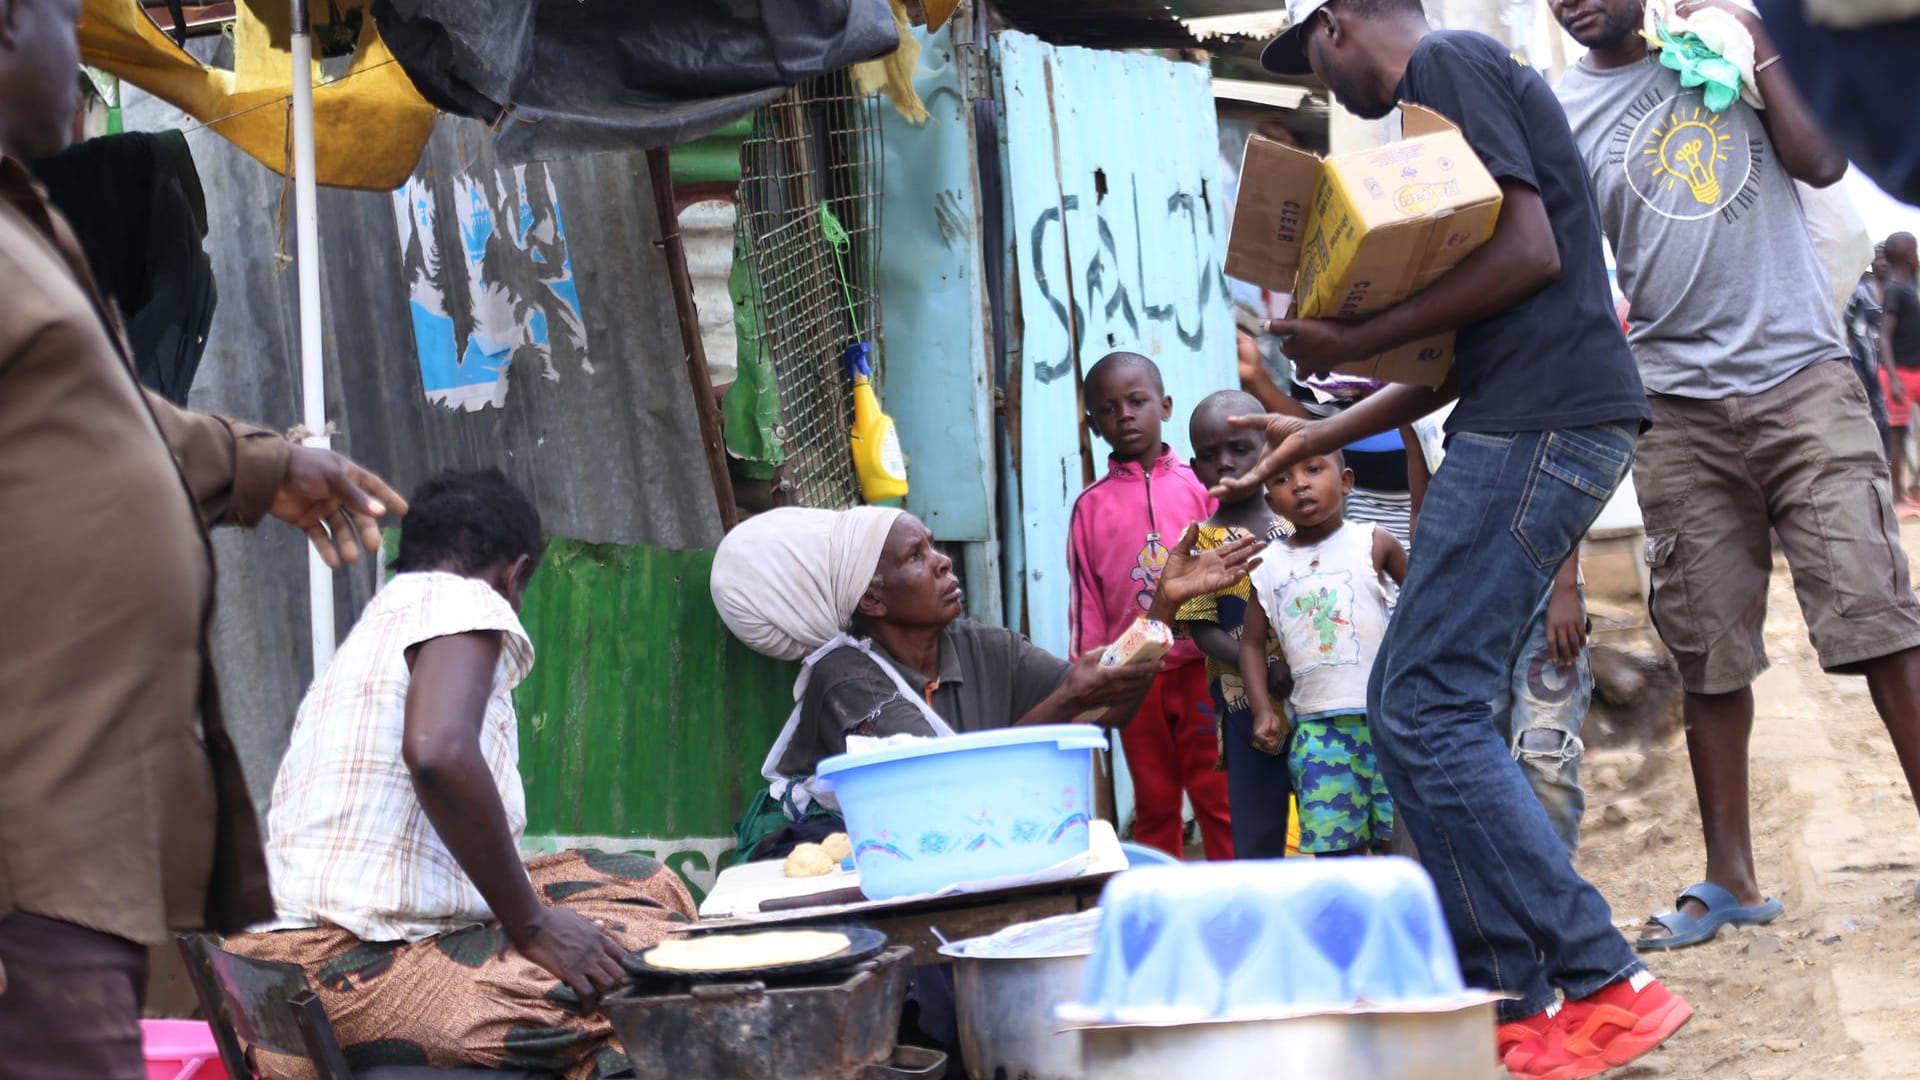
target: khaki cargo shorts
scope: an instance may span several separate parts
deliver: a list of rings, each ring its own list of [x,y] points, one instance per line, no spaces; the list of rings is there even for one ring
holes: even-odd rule
[[[1762,636],[1772,559],[1769,528],[1778,534],[1819,662],[1830,672],[1855,673],[1863,662],[1920,645],[1920,603],[1913,592],[1895,515],[1888,471],[1862,386],[1846,359],[1817,363],[1763,393],[1708,401],[1650,394],[1654,427],[1640,439],[1633,476],[1645,523],[1653,623],[1676,659],[1687,691],[1722,694],[1746,687],[1769,665]]]

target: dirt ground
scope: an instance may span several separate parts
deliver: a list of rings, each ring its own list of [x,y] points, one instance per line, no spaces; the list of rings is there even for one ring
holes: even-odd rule
[[[1753,827],[1762,886],[1785,905],[1787,913],[1767,928],[1723,930],[1716,941],[1696,948],[1646,955],[1656,974],[1693,1003],[1697,1016],[1664,1049],[1609,1077],[1712,1077],[1716,1080],[1920,1077],[1920,834],[1915,807],[1862,680],[1827,676],[1815,661],[1783,562],[1777,563],[1768,600],[1767,648],[1774,666],[1755,687],[1758,713],[1752,745]],[[1589,801],[1579,867],[1611,901],[1617,925],[1631,935],[1648,913],[1670,908],[1678,890],[1700,879],[1704,864],[1685,747],[1675,733],[1646,749],[1609,748],[1590,751],[1585,770]],[[1910,560],[1920,553],[1920,528],[1909,526],[1904,537]]]

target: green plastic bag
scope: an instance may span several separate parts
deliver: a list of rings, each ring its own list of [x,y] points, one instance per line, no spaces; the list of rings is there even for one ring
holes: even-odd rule
[[[1715,114],[1723,112],[1739,99],[1743,80],[1740,68],[1706,46],[1697,35],[1691,32],[1672,35],[1662,26],[1654,43],[1663,65],[1679,73],[1684,88],[1703,88],[1704,103]]]

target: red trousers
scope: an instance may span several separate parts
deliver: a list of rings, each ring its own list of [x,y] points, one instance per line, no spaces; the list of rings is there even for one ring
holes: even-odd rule
[[[1191,662],[1158,675],[1135,718],[1120,733],[1135,797],[1134,841],[1182,857],[1182,792],[1192,803],[1208,860],[1233,859],[1227,775],[1214,767],[1217,759],[1216,725],[1204,662]]]

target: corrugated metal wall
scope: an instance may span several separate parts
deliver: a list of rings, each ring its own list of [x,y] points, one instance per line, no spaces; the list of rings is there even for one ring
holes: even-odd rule
[[[386,194],[322,189],[319,202],[330,419],[340,427],[336,445],[406,490],[441,467],[497,465],[533,496],[550,535],[605,548],[559,544],[526,622],[540,657],[535,680],[521,697],[525,771],[540,783],[529,832],[573,831],[584,821],[602,836],[724,837],[744,796],[743,775],[754,770],[788,708],[791,674],[751,657],[712,619],[702,560],[721,532],[706,474],[642,155],[608,155],[545,165],[565,229],[591,364],[546,365],[516,353],[504,406],[458,412],[425,399],[393,198]],[[220,301],[192,404],[282,428],[298,419],[295,277],[276,272],[281,180],[209,131],[188,135],[207,192]],[[304,540],[291,530],[270,523],[251,536],[223,532],[218,539],[221,579],[215,649],[230,717],[256,797],[264,804],[309,669]],[[496,170],[489,135],[480,123],[444,118],[416,174],[427,184]],[[168,107],[129,90],[128,129],[193,125]],[[373,590],[373,567],[365,565],[339,580],[341,633]],[[550,765],[590,769],[562,785]],[[587,657],[616,659],[587,675]]]
[[[549,534],[581,540],[678,548],[711,547],[721,535],[716,505],[706,478],[643,155],[627,154],[584,158],[544,165],[562,210],[590,363],[544,365],[515,356],[504,407],[462,412],[430,403],[424,395],[406,308],[407,294],[390,196],[339,191],[322,192],[323,287],[329,320],[328,359],[344,397],[339,413],[352,452],[406,488],[445,466],[498,465],[536,500]],[[468,171],[497,170],[488,133],[479,123],[443,117],[416,172],[430,183]],[[454,209],[442,202],[440,215],[451,220]]]
[[[753,654],[727,633],[707,594],[713,553],[555,541],[525,600],[523,619],[568,645],[544,652],[517,698],[531,746],[523,747],[522,766],[530,818],[547,823],[547,831],[572,835],[708,836],[729,832],[738,813],[740,794],[755,783],[766,750],[793,705],[790,689],[797,668]]]
[[[956,39],[971,23],[962,15],[931,35],[921,27],[911,31],[923,46],[913,83],[931,117],[922,125],[911,124],[890,105],[881,106],[881,144],[886,179],[877,285],[885,314],[883,404],[897,422],[912,485],[904,503],[959,557],[970,616],[995,623],[1003,620],[996,501],[992,360],[983,269],[982,209],[976,177],[972,108],[962,52]]]
[[[951,23],[935,34],[913,29],[923,48],[913,83],[931,116],[924,125],[911,125],[890,106],[881,107],[881,128],[886,180],[878,285],[885,314],[884,341],[887,375],[882,388],[908,458],[911,488],[904,505],[928,524],[942,541],[987,541],[995,536],[990,360],[983,286],[979,199],[974,178],[974,146],[960,60]]]
[[[1164,437],[1183,457],[1190,455],[1186,423],[1194,403],[1213,391],[1237,386],[1234,329],[1223,271],[1226,234],[1214,108],[1206,67],[1142,54],[1056,46],[1009,30],[994,36],[1010,220],[1018,310],[1018,462],[1025,544],[1023,581],[1029,629],[1034,642],[1063,654],[1068,646],[1067,528],[1069,512],[1090,468],[1104,470],[1106,448],[1094,433],[1089,457],[1082,454],[1077,376],[1110,350],[1123,349],[1145,354],[1159,364],[1175,410]]]
[[[737,212],[731,200],[703,199],[681,207],[678,215],[711,381],[717,387],[730,385],[738,375],[738,360],[735,309],[728,289],[733,269]]]

